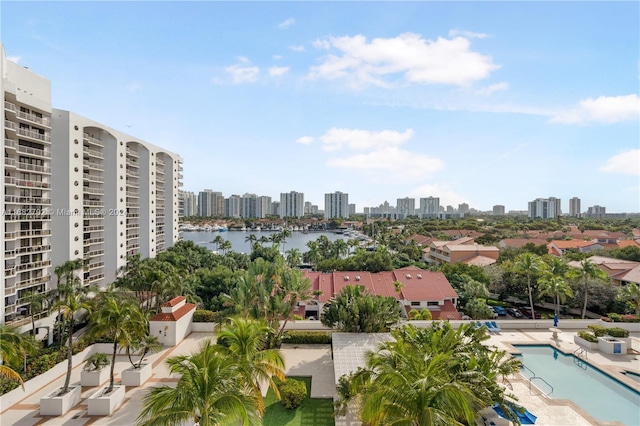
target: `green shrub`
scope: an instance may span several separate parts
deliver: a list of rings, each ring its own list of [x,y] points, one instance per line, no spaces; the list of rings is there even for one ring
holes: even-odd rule
[[[193,318],[193,322],[196,323],[211,323],[215,322],[214,317],[215,319],[215,312],[208,310],[196,310],[194,313]]]
[[[589,330],[597,337],[602,337],[606,335],[608,330],[606,327],[598,325],[593,324],[588,326]]]
[[[614,322],[621,322],[622,318],[622,317],[620,314],[616,313],[610,313],[607,315],[609,319],[610,319]]]
[[[596,343],[598,342],[597,338],[593,333],[586,331],[580,331],[579,333],[578,331],[578,336],[587,341],[592,343]]]
[[[331,332],[323,331],[286,331],[282,341],[282,343],[291,344],[331,344]]]
[[[110,360],[108,355],[104,353],[95,353],[88,358],[85,363],[83,370],[87,372],[94,372],[99,371],[110,364]]]
[[[280,383],[278,387],[281,397],[281,401],[287,409],[294,409],[300,406],[307,396],[307,391],[306,384],[302,381],[289,378],[284,382]]]
[[[629,337],[629,331],[625,329],[618,327],[614,327],[607,329],[607,330],[606,334],[613,337],[625,338]]]

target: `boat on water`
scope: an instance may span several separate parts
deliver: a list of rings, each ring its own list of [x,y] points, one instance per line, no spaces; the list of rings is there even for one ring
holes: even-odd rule
[[[226,225],[222,225],[217,227],[219,228],[218,231],[221,232],[225,232],[229,230],[227,226]]]

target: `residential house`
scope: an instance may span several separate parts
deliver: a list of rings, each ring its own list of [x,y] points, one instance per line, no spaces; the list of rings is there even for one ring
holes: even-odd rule
[[[499,255],[499,249],[494,246],[486,246],[475,243],[474,239],[469,237],[463,237],[453,241],[433,241],[430,245],[429,251],[424,251],[424,262],[438,265],[444,263],[464,263],[479,266],[486,266],[496,262]]]

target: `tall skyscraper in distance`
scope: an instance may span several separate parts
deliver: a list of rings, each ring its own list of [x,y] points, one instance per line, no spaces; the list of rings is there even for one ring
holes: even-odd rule
[[[469,213],[469,206],[467,203],[463,203],[458,205],[458,212],[461,216],[465,215]]]
[[[265,218],[273,213],[271,213],[272,198],[269,196],[259,196],[257,200],[257,218]]]
[[[280,193],[280,218],[301,218],[304,214],[304,194],[294,191],[287,193]]]
[[[337,192],[325,194],[325,207],[324,205],[326,219],[341,218],[348,218],[349,214],[348,205],[349,207],[348,198],[349,198],[348,194],[337,191]]]
[[[573,217],[580,217],[581,215],[581,202],[580,198],[576,197],[574,197],[569,200],[569,206],[570,208],[569,215]]]
[[[197,199],[196,195],[192,192],[186,191],[181,191],[181,194],[183,206],[183,217],[189,217],[197,215]]]
[[[406,198],[397,198],[396,214],[398,219],[403,219],[409,216],[412,216],[416,214],[415,209],[415,198],[404,197]]]
[[[241,218],[241,198],[238,194],[234,194],[225,199],[225,212],[223,216],[233,218]]]
[[[595,206],[589,207],[586,213],[586,217],[593,218],[604,218],[606,215],[606,207],[597,205],[596,205]]]
[[[561,216],[561,200],[557,198],[553,197],[547,198],[539,198],[533,201],[528,203],[528,217],[531,219],[539,218],[544,219],[554,219]]]
[[[199,192],[197,202],[198,216],[205,217],[209,217],[213,216],[213,199],[212,195],[213,191],[210,189],[205,189]]]
[[[439,197],[434,197],[430,196],[425,198],[420,198],[420,202],[419,213],[420,218],[438,218],[440,211],[440,201]]]
[[[245,193],[242,197],[240,201],[241,201],[240,206],[240,217],[245,218],[258,218],[257,210],[258,196],[254,194]]]
[[[505,206],[503,205],[494,205],[493,208],[493,215],[496,216],[504,216],[505,214]]]

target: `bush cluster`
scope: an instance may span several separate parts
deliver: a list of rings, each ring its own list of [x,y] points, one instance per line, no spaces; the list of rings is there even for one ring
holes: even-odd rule
[[[331,332],[321,331],[286,331],[283,338],[282,343],[291,344],[331,344]]]
[[[597,343],[598,341],[597,337],[592,333],[588,331],[584,331],[584,330],[578,332],[578,336],[587,341],[593,343]]]
[[[281,383],[278,387],[281,397],[281,401],[287,409],[295,409],[299,407],[307,396],[307,391],[306,384],[302,381],[289,378],[286,381]]]
[[[595,337],[602,337],[606,335],[608,329],[605,327],[598,325],[593,324],[588,326],[588,328],[592,333]]]
[[[215,312],[208,310],[201,310],[197,309],[194,313],[193,318],[193,322],[196,323],[211,323],[215,322]]]
[[[629,337],[629,331],[625,329],[618,327],[614,327],[607,329],[607,335],[614,337],[622,338],[626,338]]]
[[[640,316],[637,316],[633,314],[627,314],[609,313],[608,316],[613,322],[618,322],[633,323],[640,322]]]

